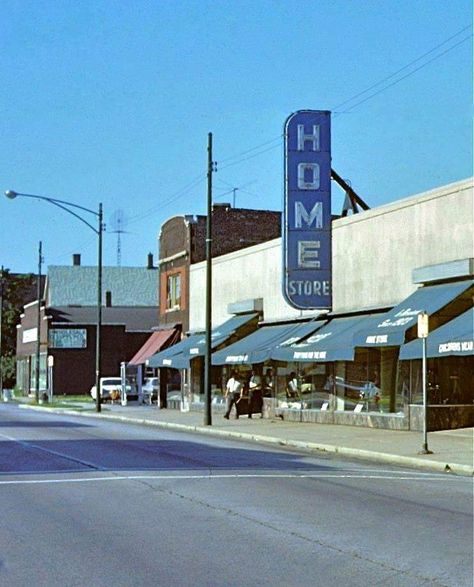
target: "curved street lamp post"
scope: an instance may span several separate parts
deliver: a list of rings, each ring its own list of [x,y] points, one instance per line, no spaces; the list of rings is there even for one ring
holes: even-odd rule
[[[20,193],[12,190],[5,191],[5,196],[10,199],[14,199],[17,197],[23,197],[46,201],[58,207],[72,215],[89,227],[98,237],[98,260],[97,283],[97,313],[96,336],[96,375],[95,379],[96,385],[96,411],[101,412],[100,381],[101,343],[102,309],[102,246],[103,216],[102,203],[100,203],[98,212],[70,202],[53,198],[31,194]],[[74,208],[93,215],[97,217],[98,221],[97,228],[79,214],[70,208]]]

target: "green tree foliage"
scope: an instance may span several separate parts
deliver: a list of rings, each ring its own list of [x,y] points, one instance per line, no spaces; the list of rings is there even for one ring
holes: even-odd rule
[[[0,295],[2,306],[2,310],[1,314],[2,318],[1,330],[2,340],[2,353],[0,365],[2,370],[3,384],[6,388],[13,387],[15,380],[16,334],[16,326],[20,321],[20,316],[24,305],[36,299],[37,277],[33,274],[13,274],[7,269],[3,269],[3,273],[0,276]]]

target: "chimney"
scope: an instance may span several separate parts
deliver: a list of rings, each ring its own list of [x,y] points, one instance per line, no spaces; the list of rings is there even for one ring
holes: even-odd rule
[[[80,266],[81,264],[81,255],[79,254],[73,254],[73,266]]]
[[[105,306],[108,307],[112,307],[112,292],[110,291],[106,291],[105,294]]]
[[[147,267],[149,269],[154,269],[155,267],[154,268],[153,254],[151,253],[148,254]]]

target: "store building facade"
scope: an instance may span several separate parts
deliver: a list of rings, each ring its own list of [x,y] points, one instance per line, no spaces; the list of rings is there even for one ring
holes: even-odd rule
[[[474,221],[473,180],[468,179],[332,222],[333,309],[329,314],[291,308],[285,301],[281,291],[282,273],[282,247],[280,238],[217,258],[213,261],[213,324],[223,323],[228,317],[227,305],[243,300],[262,298],[263,304],[262,329],[277,323],[314,321],[314,331],[296,340],[275,342],[261,368],[273,365],[277,382],[273,394],[273,410],[287,418],[347,423],[408,429],[419,429],[420,377],[420,358],[403,350],[416,339],[416,315],[425,309],[430,313],[431,332],[444,327],[451,333],[450,323],[464,314],[468,323],[462,341],[440,341],[446,350],[442,358],[432,355],[429,360],[431,429],[473,424],[473,354],[471,348],[474,326],[469,320],[473,297]],[[205,263],[197,263],[190,266],[189,289],[189,329],[202,329],[205,323]],[[298,372],[302,394],[296,402],[285,396],[285,381],[293,370]],[[245,352],[243,338],[237,354],[229,349],[228,357],[249,356],[240,362],[244,377],[251,367],[251,352]],[[395,340],[381,333],[387,321],[401,327]],[[293,357],[280,351],[295,344],[315,345],[311,351],[292,347]],[[229,359],[223,363],[223,380],[227,369],[240,363]],[[455,355],[456,343],[462,342],[463,356]],[[222,360],[224,349],[214,359]],[[329,347],[320,346],[325,339]]]
[[[49,266],[45,286],[40,305],[38,321],[38,300],[25,305],[20,322],[17,326],[17,387],[25,393],[31,393],[36,388],[36,367],[37,353],[39,349],[39,389],[41,393],[52,390],[54,394],[87,394],[95,382],[96,356],[97,292],[97,267],[80,265],[80,255],[74,255],[73,266]],[[147,267],[103,267],[103,288],[101,342],[101,373],[105,376],[120,376],[120,364],[130,360],[149,337],[158,323],[157,272],[151,265]]]

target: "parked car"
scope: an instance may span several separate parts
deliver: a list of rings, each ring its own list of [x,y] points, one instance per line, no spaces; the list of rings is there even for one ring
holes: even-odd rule
[[[100,396],[103,401],[107,401],[112,399],[113,392],[119,393],[118,399],[120,399],[122,390],[122,382],[120,377],[101,377],[100,380]],[[127,399],[131,399],[134,394],[132,386],[126,383],[126,389]],[[90,393],[93,399],[96,400],[97,396],[96,385],[91,388]]]
[[[153,377],[151,378],[146,378],[144,383],[142,386],[143,402],[148,403],[151,401],[156,401],[158,396],[159,390],[159,377]]]

